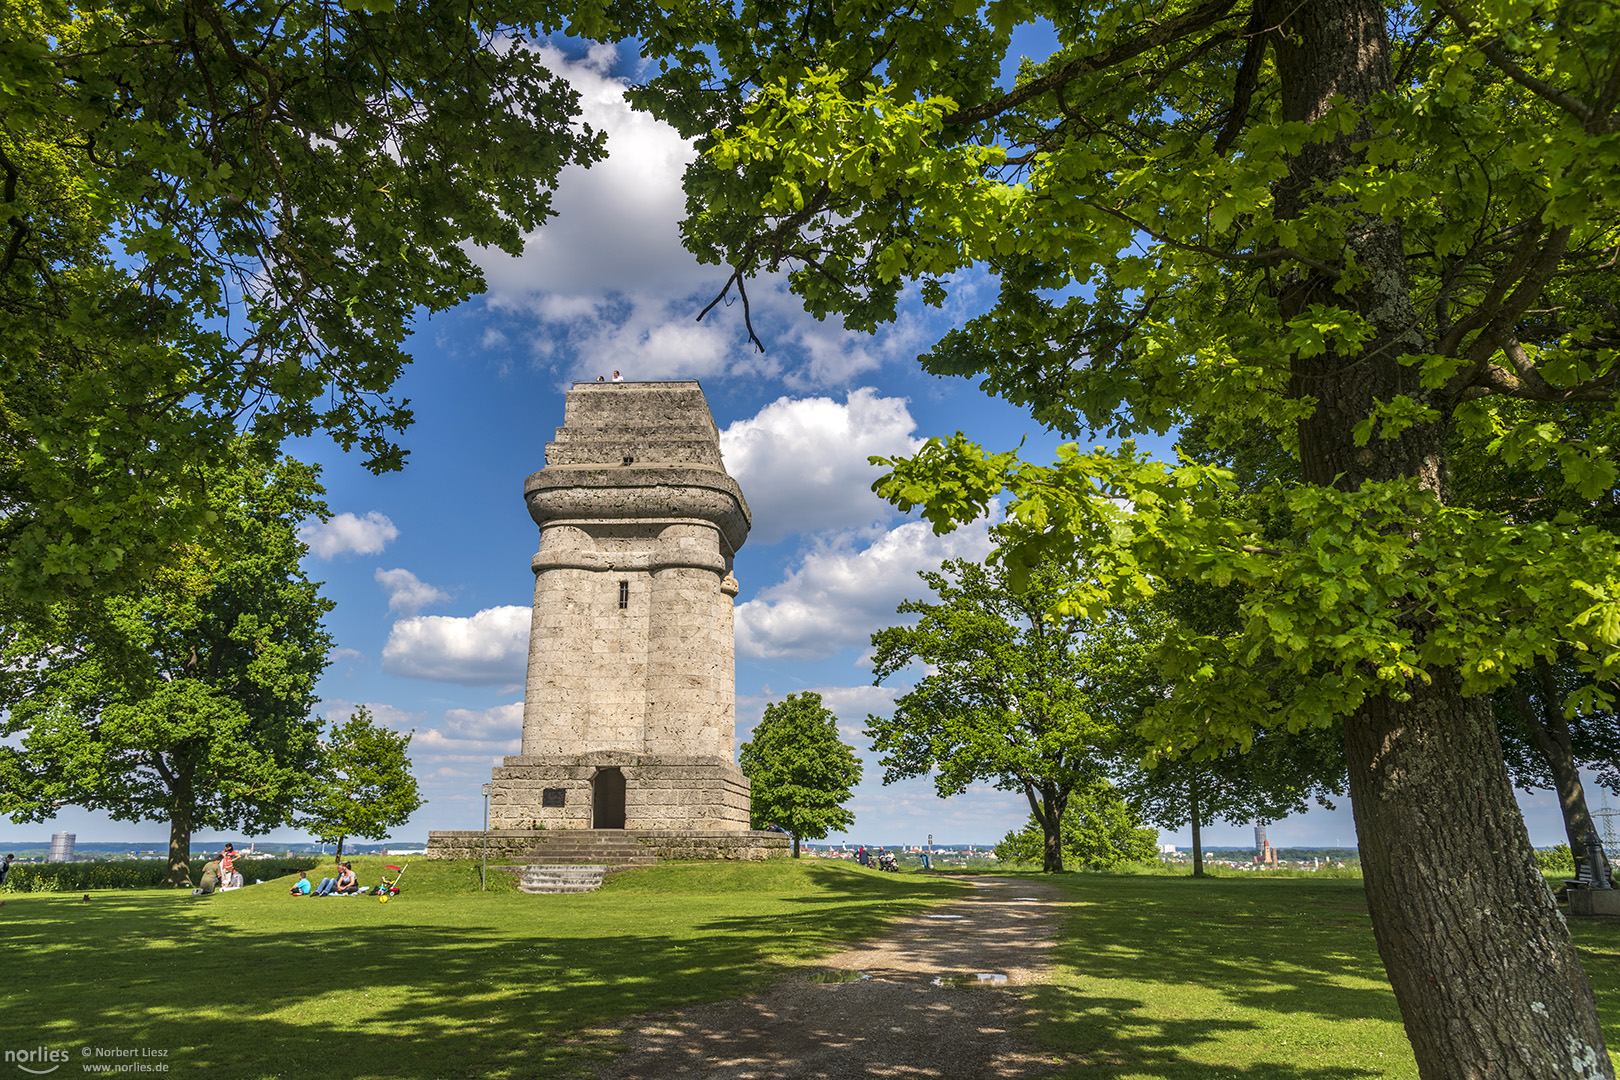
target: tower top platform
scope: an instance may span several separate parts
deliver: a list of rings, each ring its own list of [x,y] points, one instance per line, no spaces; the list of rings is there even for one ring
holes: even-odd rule
[[[667,382],[574,383],[565,400],[564,424],[546,446],[546,466],[527,477],[524,490],[532,518],[543,528],[554,520],[644,520],[688,518],[711,521],[722,533],[728,557],[742,545],[751,525],[751,514],[737,482],[726,473],[719,446],[719,434],[699,383],[693,379]]]

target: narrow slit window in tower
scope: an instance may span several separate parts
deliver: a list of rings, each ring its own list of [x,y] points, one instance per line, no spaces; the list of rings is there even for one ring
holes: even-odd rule
[[[618,605],[621,610],[628,608],[629,598],[629,585],[628,581],[619,581],[619,596]]]

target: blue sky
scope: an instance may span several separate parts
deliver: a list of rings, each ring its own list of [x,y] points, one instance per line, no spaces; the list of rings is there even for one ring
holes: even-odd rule
[[[872,496],[869,455],[907,453],[927,437],[961,430],[996,450],[1025,443],[1024,456],[1043,461],[1059,441],[1017,410],[982,395],[971,382],[925,376],[914,358],[945,330],[986,307],[993,295],[981,281],[962,279],[943,312],[909,304],[895,324],[871,336],[807,318],[777,281],[752,286],[754,324],[770,347],[763,355],[747,344],[738,308],[721,306],[700,324],[693,318],[714,295],[722,276],[695,263],[679,245],[680,173],[691,152],[671,131],[624,106],[621,55],[603,46],[575,59],[550,53],[582,93],[587,121],[610,132],[610,160],[565,176],[555,204],[560,216],[538,232],[520,259],[481,255],[491,290],[482,298],[421,325],[410,346],[415,360],[398,389],[416,409],[405,472],[375,478],[324,439],[288,447],[295,456],[322,463],[333,520],[309,525],[307,569],[337,606],[328,623],[340,646],[320,687],[326,715],[343,715],[362,702],[391,727],[414,731],[413,764],[428,802],[395,838],[424,840],[428,829],[481,827],[481,785],[500,756],[517,753],[536,530],[523,505],[522,480],[544,464],[544,446],[560,423],[567,384],[620,370],[627,379],[699,378],[721,432],[726,463],[751,503],[755,530],[737,558],[737,741],[744,741],[767,702],[801,690],[819,690],[858,749],[867,713],[886,713],[899,686],[873,687],[864,657],[870,633],[892,622],[896,604],[925,590],[915,574],[953,556],[980,557],[988,550],[983,524],[940,538]],[[925,779],[884,786],[874,758],[867,754],[867,780],[855,794],[852,841],[993,843],[1028,816],[1022,795],[984,787],[941,801]],[[98,814],[70,810],[43,826],[0,823],[0,843],[36,840],[59,828],[89,840],[165,842],[166,824],[112,822]],[[1353,844],[1348,800],[1338,807],[1271,824],[1269,836],[1277,846]],[[1562,841],[1556,801],[1546,792],[1520,797],[1536,845]],[[1250,825],[1206,827],[1205,844],[1249,844]],[[1160,839],[1189,844],[1186,830]]]

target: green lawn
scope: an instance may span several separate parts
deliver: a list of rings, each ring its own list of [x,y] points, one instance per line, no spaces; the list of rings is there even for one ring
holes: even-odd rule
[[[384,905],[371,898],[296,899],[285,894],[291,878],[201,900],[159,891],[8,895],[0,916],[5,966],[0,993],[6,1047],[106,1047],[163,1048],[174,1072],[206,1067],[215,1077],[517,1077],[562,1075],[612,1048],[612,1024],[634,1013],[732,997],[785,976],[792,966],[878,932],[895,917],[957,894],[959,885],[817,861],[663,865],[614,877],[596,894],[533,897],[515,893],[503,873],[491,871],[500,892],[478,893],[478,864],[416,862],[404,874],[402,895]],[[375,882],[382,859],[354,859],[363,883]]]
[[[738,996],[848,942],[879,934],[891,919],[958,894],[959,885],[910,874],[882,875],[843,863],[810,860],[745,864],[671,864],[614,876],[601,892],[577,896],[523,897],[496,871],[491,894],[477,891],[477,864],[414,862],[404,878],[405,893],[385,906],[370,898],[307,900],[287,897],[285,880],[203,900],[154,891],[6,895],[0,918],[5,966],[0,995],[4,1047],[121,1047],[165,1049],[174,1072],[206,1067],[219,1077],[542,1077],[566,1075],[613,1051],[618,1023],[634,1013]],[[1077,1078],[1324,1080],[1417,1075],[1377,957],[1359,881],[1245,876],[1198,881],[1185,877],[1069,874],[1053,879],[1074,897],[1053,983],[1029,990],[1036,1038],[1076,1062],[1066,1075]],[[1610,1045],[1620,1045],[1620,920],[1577,920],[1573,927],[1609,1025]],[[375,882],[381,859],[355,859],[363,882]]]
[[[1074,874],[1057,878],[1076,901],[1058,957],[1060,970],[1052,985],[1035,989],[1038,1037],[1050,1048],[1076,1056],[1079,1062],[1063,1076],[1128,1080],[1231,1077],[1247,1080],[1346,1080],[1357,1077],[1415,1078],[1418,1073],[1376,950],[1360,880],[1241,876],[1196,881],[1189,877]],[[1620,1046],[1620,920],[1573,919],[1571,927],[1596,990],[1610,1046]]]

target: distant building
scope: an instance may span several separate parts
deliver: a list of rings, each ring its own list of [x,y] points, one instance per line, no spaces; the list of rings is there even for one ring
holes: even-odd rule
[[[72,861],[76,840],[76,834],[67,832],[59,832],[52,835],[49,852],[45,861],[55,863],[63,863]]]
[[[1255,849],[1256,854],[1264,854],[1269,851],[1270,846],[1267,835],[1267,829],[1265,825],[1261,824],[1254,825]]]

